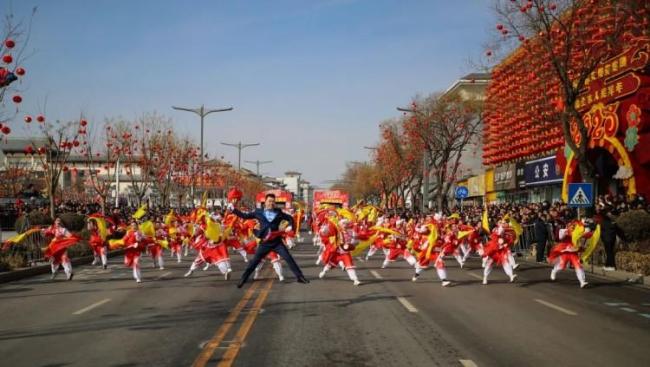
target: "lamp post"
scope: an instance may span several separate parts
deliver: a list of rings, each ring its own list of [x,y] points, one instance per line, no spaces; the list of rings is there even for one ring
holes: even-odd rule
[[[245,148],[254,146],[258,146],[261,144],[259,143],[245,144],[240,141],[239,143],[227,143],[221,142],[222,146],[223,145],[234,147],[238,149],[238,170],[241,170],[241,151]]]
[[[218,109],[207,109],[202,105],[197,108],[188,108],[182,107],[172,106],[173,109],[181,111],[191,112],[197,114],[200,118],[200,147],[201,159],[200,157],[201,173],[203,169],[204,149],[203,137],[204,135],[204,118],[208,115],[215,112],[221,112],[232,111],[233,107],[222,108]]]
[[[248,163],[257,165],[256,166],[256,172],[257,176],[260,176],[260,166],[264,164],[268,164],[273,162],[271,161],[262,161],[258,160],[254,161],[247,161],[247,160],[244,162]]]

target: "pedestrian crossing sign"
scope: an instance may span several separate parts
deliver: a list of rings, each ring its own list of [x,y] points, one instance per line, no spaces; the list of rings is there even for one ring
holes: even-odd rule
[[[569,183],[568,192],[568,207],[589,207],[593,206],[593,187],[591,183]]]

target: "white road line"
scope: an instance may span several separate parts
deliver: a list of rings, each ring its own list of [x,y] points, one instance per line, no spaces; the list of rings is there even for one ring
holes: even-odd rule
[[[627,307],[621,307],[620,309],[624,311],[632,313],[637,312],[637,310]]]
[[[477,279],[482,280],[483,278],[483,277],[474,273],[468,272],[467,274]]]
[[[560,312],[564,313],[568,315],[575,316],[577,315],[577,313],[569,310],[562,307],[546,301],[539,299],[534,299],[534,301],[535,301],[550,308],[554,309]]]
[[[467,367],[478,367],[478,365],[474,362],[472,360],[460,359],[459,362],[460,362],[462,366]]]
[[[639,314],[640,316],[650,319],[650,314],[648,314],[642,313],[644,314]]]
[[[159,280],[167,276],[172,274],[172,272],[168,272],[164,273],[161,275],[157,277],[156,276],[156,280]]]
[[[374,270],[370,270],[370,273],[377,279],[383,279],[383,277],[378,273]]]
[[[79,315],[91,310],[102,305],[111,301],[111,299],[107,299],[109,298],[102,300],[86,307],[79,310],[73,313],[73,315]]]
[[[397,299],[409,312],[416,313],[418,312],[417,308],[416,308],[407,300],[403,297],[397,297]]]
[[[613,307],[624,306],[626,306],[630,304],[623,302],[619,303],[613,302],[609,302],[611,303],[604,303],[605,305]]]

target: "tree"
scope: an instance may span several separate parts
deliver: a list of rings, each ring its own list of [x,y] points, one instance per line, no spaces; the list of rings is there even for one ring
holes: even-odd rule
[[[378,203],[381,198],[380,188],[378,184],[378,179],[379,173],[376,165],[370,162],[353,162],[346,165],[346,169],[342,175],[340,180],[330,188],[334,190],[341,190],[348,193],[350,197],[370,203],[374,202]]]
[[[26,22],[15,19],[13,14],[10,10],[4,17],[2,27],[0,31],[0,61],[3,66],[0,67],[0,136],[9,135],[11,131],[8,121],[12,120],[19,111],[19,107],[23,100],[17,85],[26,73],[23,63],[27,58],[25,51],[29,42],[29,38],[31,30],[31,23],[37,9],[33,7],[30,19]],[[16,106],[15,111],[9,111],[5,106],[4,102],[6,96],[11,96],[11,100]]]
[[[45,175],[46,191],[49,202],[50,215],[53,220],[55,213],[55,205],[56,201],[60,196],[57,190],[62,173],[69,171],[68,160],[73,150],[80,149],[80,136],[84,130],[82,124],[83,118],[77,121],[62,122],[58,120],[53,123],[46,122],[44,116],[42,121],[39,125],[40,132],[45,138],[45,144],[41,146],[37,149],[37,156],[44,171]],[[34,141],[31,145],[35,146],[37,145]],[[31,136],[36,136],[36,134],[31,134]]]
[[[98,125],[93,124],[89,133],[86,121],[82,119],[80,132],[83,139],[82,143],[83,147],[79,152],[84,158],[84,164],[87,169],[88,176],[86,180],[86,185],[90,186],[95,194],[100,200],[101,212],[105,213],[109,194],[112,183],[111,177],[117,174],[117,167],[116,162],[119,157],[119,151],[110,142],[110,129],[97,129]],[[104,175],[97,167],[104,162]],[[111,126],[112,121],[107,119],[105,126]],[[100,140],[100,134],[103,134],[103,140]]]
[[[600,64],[636,42],[647,41],[649,36],[648,17],[650,13],[650,2],[631,0],[495,0],[495,10],[499,22],[496,27],[501,36],[499,42],[506,49],[519,42],[519,52],[523,54],[531,74],[529,82],[549,84],[542,90],[547,90],[555,96],[551,99],[556,116],[549,112],[547,117],[560,123],[566,144],[575,155],[583,181],[593,181],[594,169],[587,156],[589,130],[583,118],[586,111],[578,108],[576,103]],[[492,57],[492,50],[486,53]]]
[[[405,133],[416,148],[428,161],[430,169],[427,173],[434,178],[430,192],[438,210],[446,209],[450,190],[456,181],[461,164],[461,158],[467,146],[477,141],[480,137],[479,129],[482,123],[481,118],[481,103],[473,100],[464,100],[457,96],[451,95],[433,94],[427,98],[412,103],[413,115],[404,124]]]

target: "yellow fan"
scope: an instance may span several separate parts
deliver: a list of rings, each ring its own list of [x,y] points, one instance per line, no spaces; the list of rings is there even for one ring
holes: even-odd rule
[[[170,211],[165,217],[164,221],[165,225],[169,226],[176,218],[173,209],[170,210]]]
[[[490,232],[490,228],[489,224],[487,208],[485,208],[482,217],[482,227],[485,231],[489,233]]]
[[[205,234],[208,239],[216,243],[220,242],[222,233],[220,224],[217,223],[213,221],[207,216],[206,217],[206,227]]]
[[[583,263],[586,263],[589,259],[592,253],[595,249],[600,239],[601,234],[601,230],[600,225],[597,225],[597,226],[592,235],[586,242],[586,247],[581,257]]]
[[[142,205],[141,206],[132,216],[135,219],[139,219],[143,217],[147,212],[147,205],[146,203]]]
[[[155,227],[152,221],[149,220],[140,224],[139,229],[140,231],[144,236],[153,237],[155,236]]]
[[[427,238],[428,245],[426,255],[427,260],[429,258],[434,247],[438,237],[438,233],[437,228],[434,224],[428,224],[427,227],[428,227],[430,232]]]

